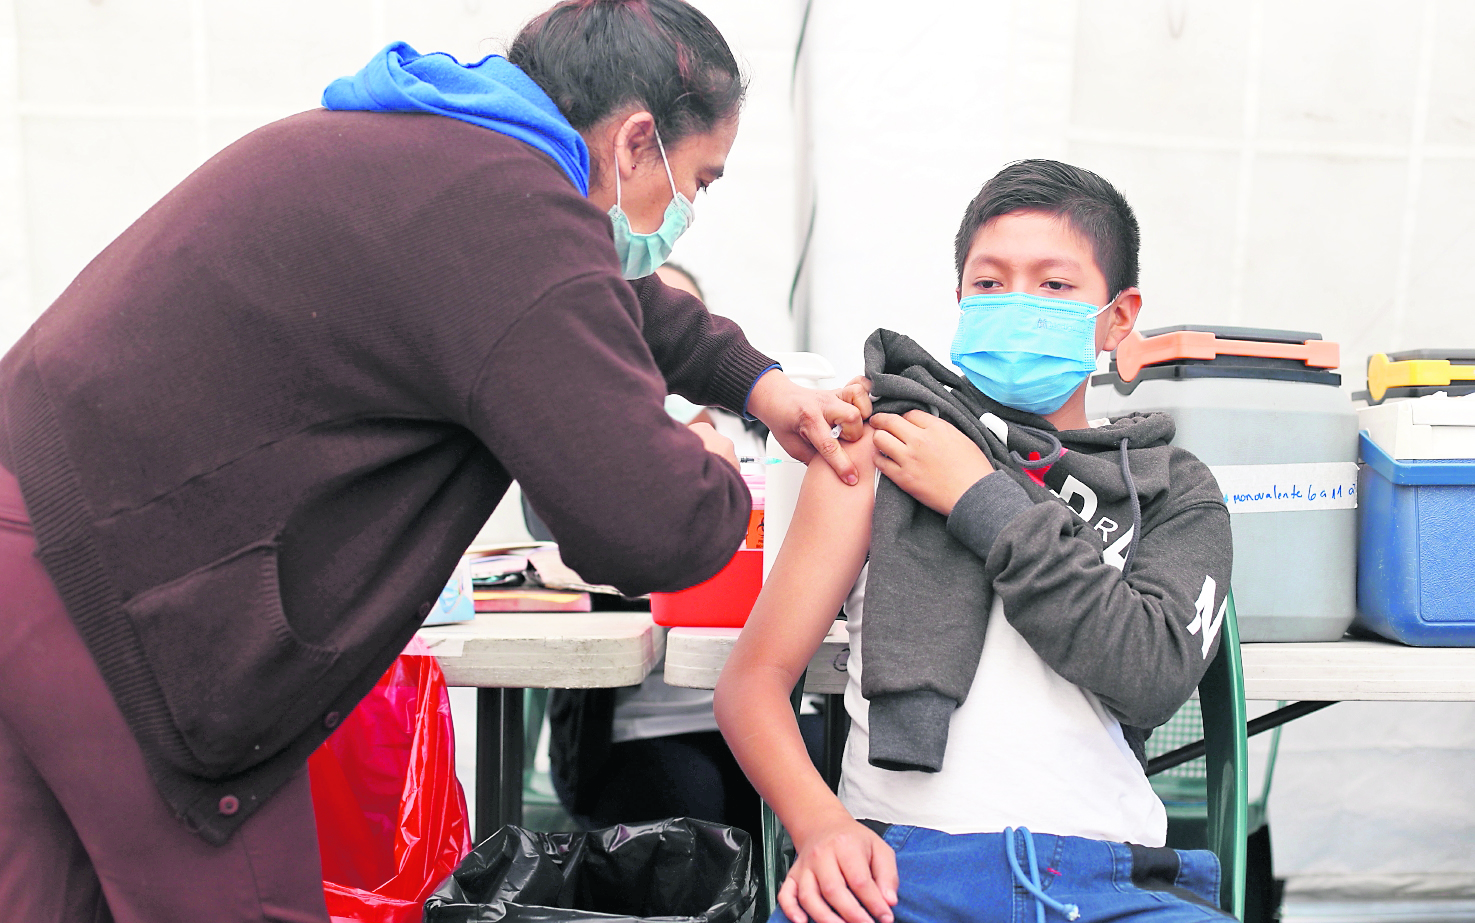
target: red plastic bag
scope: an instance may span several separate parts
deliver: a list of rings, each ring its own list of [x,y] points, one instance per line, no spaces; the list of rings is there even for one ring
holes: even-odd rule
[[[368,695],[308,761],[328,909],[334,923],[419,923],[424,900],[471,849],[466,799],[455,774],[453,729],[446,683],[434,656],[401,655]]]

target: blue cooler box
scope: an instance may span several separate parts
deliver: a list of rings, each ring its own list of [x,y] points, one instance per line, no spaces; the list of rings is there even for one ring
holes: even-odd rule
[[[1475,459],[1395,460],[1364,432],[1360,435],[1361,464],[1358,481],[1358,626],[1381,636],[1416,646],[1475,646],[1475,533]]]

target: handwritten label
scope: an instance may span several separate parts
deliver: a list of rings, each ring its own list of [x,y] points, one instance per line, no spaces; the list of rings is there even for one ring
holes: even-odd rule
[[[1350,509],[1356,508],[1357,464],[1351,462],[1266,465],[1213,466],[1211,470],[1223,493],[1225,502],[1231,513],[1242,513]]]

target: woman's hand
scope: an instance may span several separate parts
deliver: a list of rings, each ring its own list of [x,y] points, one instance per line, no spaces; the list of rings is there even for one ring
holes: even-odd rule
[[[875,429],[876,464],[880,471],[919,502],[947,517],[960,497],[981,478],[993,472],[994,468],[976,444],[950,423],[920,410],[912,410],[903,415],[880,413],[872,415],[868,423]]]
[[[855,467],[831,433],[837,424],[840,428],[840,438],[853,443],[865,429],[865,421],[855,403],[842,398],[839,391],[818,391],[795,384],[778,369],[770,369],[759,378],[748,398],[747,412],[764,422],[789,454],[806,464],[818,453],[847,485],[858,483]]]
[[[892,923],[894,916],[890,908],[897,903],[898,876],[894,851],[869,828],[846,816],[809,833],[778,895],[778,904],[791,923]]]
[[[872,415],[872,403],[870,395],[871,387],[871,381],[863,376],[857,376],[849,381],[839,392],[839,397],[857,408],[864,420]]]
[[[716,455],[726,461],[736,469],[740,469],[733,442],[720,434],[707,422],[693,422],[687,426],[702,442],[705,449],[710,453]]]

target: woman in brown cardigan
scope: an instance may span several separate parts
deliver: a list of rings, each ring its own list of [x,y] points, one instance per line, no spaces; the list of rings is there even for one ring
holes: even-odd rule
[[[798,389],[730,323],[648,276],[686,222],[699,189],[718,178],[735,135],[743,83],[730,50],[705,16],[678,0],[580,0],[561,4],[526,26],[508,56],[467,65],[395,44],[324,95],[327,106],[252,132],[192,174],[102,252],[0,362],[0,905],[8,919],[151,921],[326,920],[304,762],[410,639],[464,548],[515,477],[583,576],[634,593],[683,588],[714,574],[740,544],[749,498],[722,439],[678,426],[661,409],[666,391],[764,419],[795,454],[843,458],[828,431],[835,422],[858,437],[860,412],[833,396]]]

